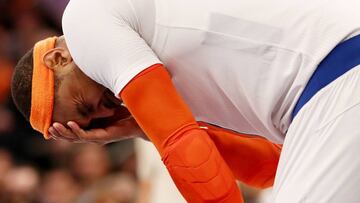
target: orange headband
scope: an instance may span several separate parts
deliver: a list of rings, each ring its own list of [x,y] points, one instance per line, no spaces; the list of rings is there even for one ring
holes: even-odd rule
[[[52,118],[54,98],[54,75],[53,71],[45,65],[44,61],[44,57],[47,52],[55,47],[57,37],[52,37],[41,41],[35,44],[33,54],[33,65],[32,86],[31,105],[30,122],[32,127],[36,130],[40,132],[44,135],[45,139],[49,139],[48,130],[51,124]]]

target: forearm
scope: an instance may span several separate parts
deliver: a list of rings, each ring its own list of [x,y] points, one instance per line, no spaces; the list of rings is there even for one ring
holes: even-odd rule
[[[160,154],[164,163],[178,188],[188,202],[242,202],[242,198],[232,173],[224,161],[206,132],[200,129],[188,108],[184,102],[177,93],[173,86],[169,76],[163,67],[159,66],[147,70],[138,76],[126,86],[120,95],[129,110],[151,141],[154,143]]]
[[[220,153],[230,168],[237,179],[250,186],[263,189],[273,185],[282,145],[272,143],[264,138],[258,136],[241,134],[204,123],[200,123],[200,125],[206,128],[209,135],[217,147]]]

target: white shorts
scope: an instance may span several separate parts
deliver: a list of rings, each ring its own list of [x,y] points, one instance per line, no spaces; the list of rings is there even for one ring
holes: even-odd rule
[[[360,203],[360,64],[331,83],[321,90],[302,108],[293,121],[287,133],[284,144],[275,180],[273,195],[273,202],[278,203]]]

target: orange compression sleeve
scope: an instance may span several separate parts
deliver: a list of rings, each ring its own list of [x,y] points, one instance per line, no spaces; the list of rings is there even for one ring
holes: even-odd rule
[[[217,147],[217,148],[237,179],[250,186],[263,189],[273,185],[282,145],[272,143],[264,138],[257,136],[242,134],[211,125],[203,122],[199,122],[199,126],[206,127],[207,132]]]
[[[167,71],[163,66],[158,64],[151,67],[141,73],[130,82],[127,85],[120,94],[120,96],[135,119],[159,151],[163,161],[176,185],[186,200],[191,203],[234,203],[243,202],[240,191],[235,182],[234,176],[228,166],[224,161],[207,133],[199,127],[186,104],[178,94],[173,84]]]

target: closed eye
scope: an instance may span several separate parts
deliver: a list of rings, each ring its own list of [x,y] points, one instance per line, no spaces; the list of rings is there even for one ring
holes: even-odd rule
[[[93,109],[92,105],[88,104],[77,104],[76,107],[78,113],[83,117],[89,117],[91,114],[92,113],[94,112],[94,107]]]

